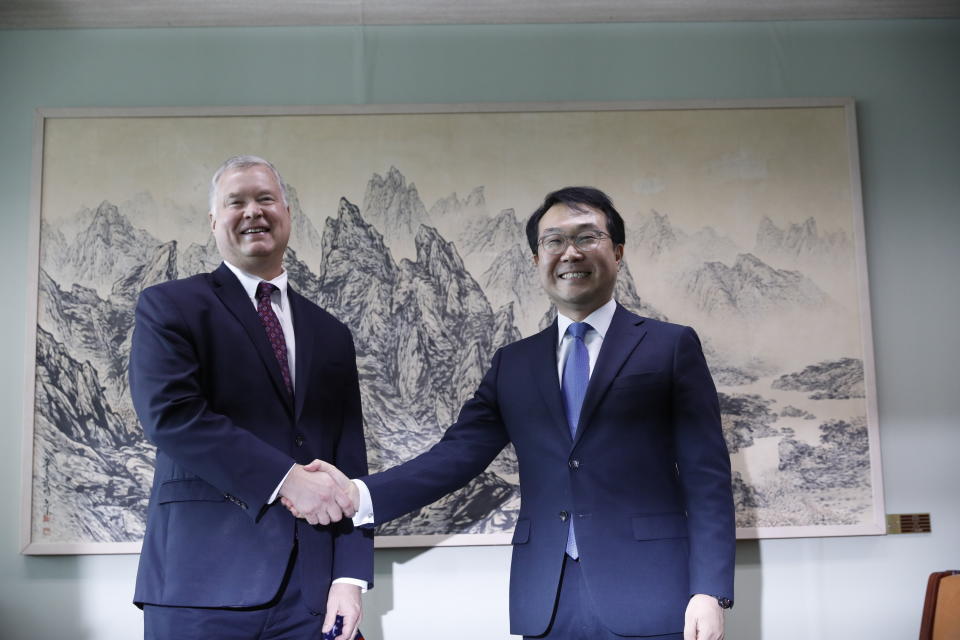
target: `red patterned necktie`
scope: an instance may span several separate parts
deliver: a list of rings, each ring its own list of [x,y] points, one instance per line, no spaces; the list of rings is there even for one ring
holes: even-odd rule
[[[269,282],[261,281],[258,285],[256,293],[257,310],[280,367],[282,376],[288,392],[292,395],[293,391],[287,356],[287,349],[281,325],[271,306],[271,294],[279,288]]]

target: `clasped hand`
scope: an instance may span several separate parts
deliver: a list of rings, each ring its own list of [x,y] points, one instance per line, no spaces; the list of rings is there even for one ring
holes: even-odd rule
[[[326,525],[339,521],[344,518],[352,518],[356,512],[359,501],[359,493],[355,485],[341,472],[334,466],[321,460],[315,460],[307,465],[295,464],[280,488],[279,494],[283,505],[296,517],[305,519],[311,525]]]

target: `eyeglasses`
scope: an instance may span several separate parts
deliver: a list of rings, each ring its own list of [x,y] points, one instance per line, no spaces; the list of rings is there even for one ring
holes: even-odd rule
[[[543,236],[537,244],[548,254],[557,255],[564,253],[571,242],[578,251],[589,252],[595,250],[603,238],[611,236],[603,231],[596,230],[581,233],[575,236],[569,236],[561,234],[551,234]]]

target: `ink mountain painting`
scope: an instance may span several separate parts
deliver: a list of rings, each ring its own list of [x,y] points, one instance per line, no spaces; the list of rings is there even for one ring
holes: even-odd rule
[[[645,204],[662,186],[650,177],[636,179],[633,192],[615,200],[626,221],[625,255],[614,296],[621,305],[640,315],[695,327],[718,390],[724,435],[731,455],[737,524],[745,537],[839,531],[876,522],[877,441],[869,407],[872,365],[863,346],[863,301],[854,224],[830,224],[815,212],[793,218],[775,210],[733,218],[703,200],[694,212],[663,199],[655,208]],[[366,173],[363,183],[320,206],[308,182],[288,183],[293,232],[285,260],[290,286],[349,325],[355,339],[370,469],[380,471],[414,457],[436,443],[475,390],[498,348],[542,330],[556,314],[539,284],[523,228],[541,193],[515,201],[485,184],[464,182],[460,193],[430,187],[427,199],[413,180],[430,179],[398,161]],[[37,295],[30,537],[34,543],[135,543],[143,538],[155,449],[144,437],[129,399],[127,371],[136,300],[146,286],[215,269],[221,262],[209,233],[205,204],[142,189],[89,195],[72,205],[66,196],[58,214],[41,217]],[[510,533],[520,504],[517,458],[509,445],[484,472],[458,491],[421,510],[380,527],[377,535],[389,537]],[[735,153],[714,170],[752,179],[750,164]]]

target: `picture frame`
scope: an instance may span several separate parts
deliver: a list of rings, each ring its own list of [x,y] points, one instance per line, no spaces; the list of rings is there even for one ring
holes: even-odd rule
[[[224,158],[248,152],[275,162],[290,188],[293,231],[286,263],[292,285],[350,325],[356,339],[371,470],[387,468],[428,448],[454,420],[499,346],[537,331],[551,319],[550,305],[536,280],[522,225],[547,192],[571,184],[593,184],[610,194],[626,221],[627,244],[615,298],[634,312],[693,326],[698,331],[719,392],[724,431],[731,452],[739,539],[881,534],[884,520],[874,364],[854,100],[846,97],[783,100],[274,107],[41,109],[37,111],[34,149],[23,460],[22,549],[27,554],[137,553],[142,535],[152,472],[152,447],[144,440],[126,391],[126,364],[136,296],[145,285],[214,268],[219,262],[206,219],[208,178]],[[379,529],[377,547],[508,544],[519,506],[516,458],[508,448],[483,475],[438,503]],[[330,277],[332,259],[350,264],[348,281]],[[465,306],[446,304],[452,286]]]

